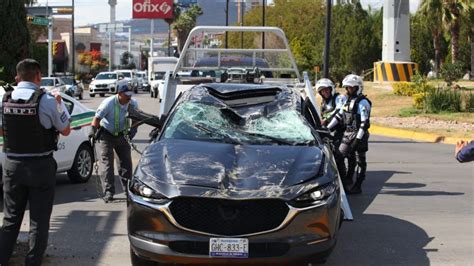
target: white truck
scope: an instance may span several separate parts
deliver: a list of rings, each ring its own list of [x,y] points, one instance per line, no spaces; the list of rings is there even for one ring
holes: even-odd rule
[[[148,60],[148,83],[150,86],[150,96],[153,98],[159,98],[161,102],[162,96],[163,87],[164,85],[165,75],[167,71],[172,72],[175,68],[179,58],[173,57],[150,57]]]

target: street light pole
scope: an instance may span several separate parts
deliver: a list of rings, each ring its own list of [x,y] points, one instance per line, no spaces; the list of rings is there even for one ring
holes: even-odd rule
[[[50,77],[52,76],[53,69],[52,58],[52,49],[53,29],[53,25],[52,17],[50,17],[49,12],[49,1],[47,1],[46,4],[46,17],[48,20],[48,72],[47,76]]]
[[[71,48],[72,66],[72,71],[73,79],[75,79],[75,30],[74,32],[75,24],[75,19],[74,15],[75,7],[75,0],[72,0],[72,44],[70,50]]]
[[[327,4],[326,2],[327,8],[326,18],[325,33],[325,39],[324,60],[324,78],[329,78],[329,62],[330,42],[330,35],[331,15],[332,2],[331,0],[327,0]]]
[[[229,0],[226,0],[226,11],[225,9],[226,15],[226,26],[228,26],[228,22],[229,18],[228,14],[229,12]],[[227,50],[228,46],[228,33],[226,30],[225,35],[225,47]]]
[[[262,0],[262,26],[265,26],[265,14],[266,0]],[[265,34],[266,33],[262,32],[262,49],[266,48],[265,47]]]

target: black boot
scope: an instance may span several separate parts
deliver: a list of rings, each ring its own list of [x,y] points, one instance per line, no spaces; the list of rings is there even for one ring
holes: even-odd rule
[[[353,187],[347,191],[346,192],[347,194],[352,195],[357,194],[361,194],[362,192],[361,188],[362,182],[359,182],[357,180]]]

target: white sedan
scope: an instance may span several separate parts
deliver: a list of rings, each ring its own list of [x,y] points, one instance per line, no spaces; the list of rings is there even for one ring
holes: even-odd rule
[[[66,137],[61,135],[58,142],[58,150],[53,153],[58,166],[57,172],[67,172],[69,179],[75,183],[84,183],[88,181],[92,175],[94,159],[94,153],[88,138],[88,134],[90,131],[90,124],[95,114],[94,110],[90,109],[71,97],[62,93],[61,95],[68,110],[71,115],[71,124],[72,132]],[[0,164],[3,164],[5,157],[4,153],[0,151]],[[0,147],[3,148],[3,136],[0,136]],[[3,98],[3,89],[0,92],[0,98]]]

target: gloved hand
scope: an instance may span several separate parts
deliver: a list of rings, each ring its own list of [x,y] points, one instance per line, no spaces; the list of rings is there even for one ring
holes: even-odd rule
[[[360,140],[356,138],[351,144],[351,152],[353,152],[357,150]]]
[[[131,141],[135,136],[137,132],[137,127],[132,127],[129,129],[129,133],[128,134]]]
[[[89,139],[90,138],[94,138],[98,130],[96,126],[91,126],[90,130],[88,134]]]

